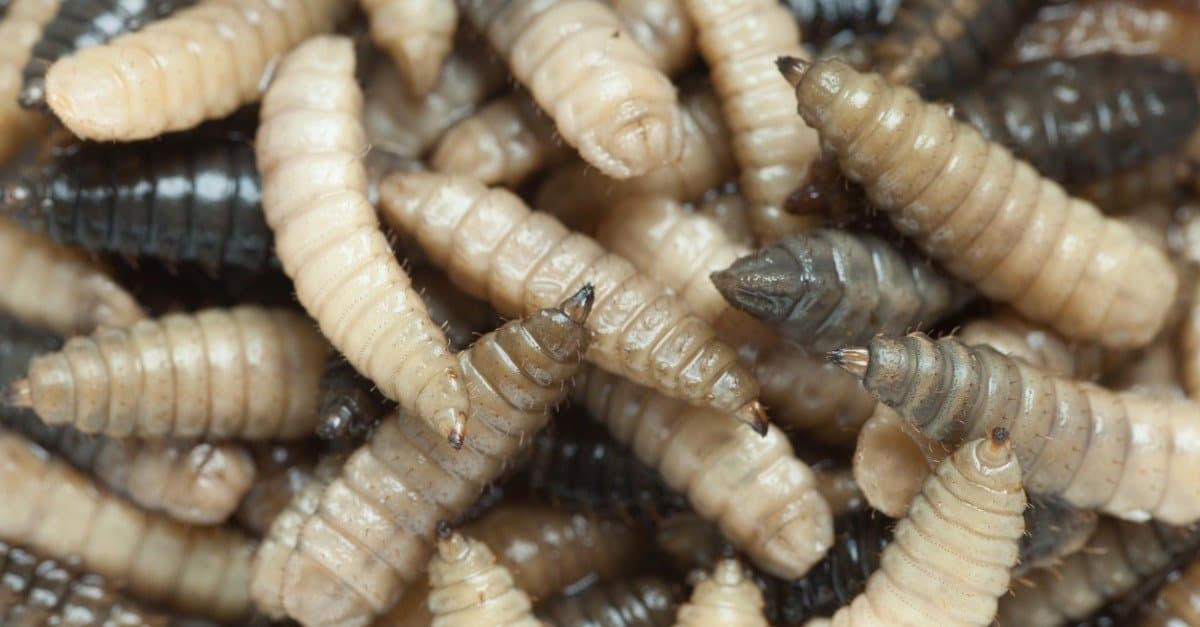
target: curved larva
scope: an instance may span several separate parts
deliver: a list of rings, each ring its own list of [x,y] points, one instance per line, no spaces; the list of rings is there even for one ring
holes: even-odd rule
[[[159,319],[141,321],[127,328],[103,328],[91,335],[71,338],[60,351],[42,355],[32,360],[27,378],[12,385],[13,402],[30,406],[48,425],[68,424],[87,434],[101,433],[117,437],[293,438],[311,434],[315,426],[317,384],[330,348],[306,318],[291,311],[242,306],[228,310],[212,309],[192,314],[172,314]]]
[[[899,338],[875,337],[866,348],[835,351],[833,358],[863,379],[863,385],[927,435],[951,446],[1000,426],[1008,429],[1029,490],[1047,495],[1058,495],[1079,508],[1093,508],[1133,520],[1155,519],[1178,525],[1200,520],[1200,487],[1192,479],[1200,466],[1200,405],[1190,401],[1168,400],[1127,392],[1114,392],[1092,384],[1057,378],[986,346],[969,347],[953,337],[934,341],[920,333]]]
[[[124,327],[142,319],[144,314],[132,296],[99,269],[96,263],[75,250],[52,242],[45,237],[24,231],[4,219],[0,219],[0,309],[29,324],[49,329],[66,336],[90,332],[100,326]]]
[[[453,355],[449,352],[444,332],[429,319],[425,306],[397,261],[366,197],[366,180],[361,158],[367,147],[361,120],[361,94],[354,78],[354,50],[350,40],[338,37],[317,37],[298,47],[284,59],[263,99],[256,148],[258,166],[262,176],[264,213],[276,237],[276,251],[287,275],[293,279],[298,300],[319,324],[323,333],[357,370],[372,379],[382,392],[443,435],[461,443],[469,402]]]
[[[458,10],[454,0],[359,0],[369,19],[371,37],[375,43],[386,50],[414,93],[420,95],[428,93],[437,82],[444,62],[453,47],[458,18]]]
[[[673,75],[687,68],[695,57],[695,28],[682,0],[610,0],[614,10],[630,35],[638,45],[649,54],[658,68],[668,75]]]
[[[99,575],[123,581],[134,596],[155,603],[163,603],[184,612],[230,621],[247,620],[252,610],[248,589],[253,543],[249,538],[226,528],[187,526],[158,514],[149,513],[98,489],[90,479],[48,455],[44,450],[10,433],[0,433],[0,486],[7,500],[0,510],[0,536],[54,558],[79,558],[82,567]]]
[[[942,105],[923,103],[912,89],[889,86],[879,75],[858,73],[838,59],[809,64],[798,59],[779,62],[784,75],[795,87],[801,116],[821,132],[823,145],[837,154],[844,174],[864,186],[872,203],[890,212],[893,223],[956,277],[975,284],[985,296],[1010,303],[1030,320],[1047,323],[1068,336],[1119,348],[1143,346],[1158,332],[1174,299],[1178,278],[1163,253],[1141,239],[1125,224],[1103,217],[1093,205],[1070,197],[1055,183],[1042,177],[1000,145],[987,142],[975,129],[953,120]]]
[[[652,58],[629,36],[611,7],[594,0],[562,0],[550,3],[521,0],[499,3],[488,0],[463,0],[464,14],[486,35],[494,48],[507,59],[516,78],[529,88],[536,101],[554,119],[562,139],[577,149],[583,158],[609,176],[622,179],[640,175],[679,159],[683,148],[683,127],[674,87],[670,80],[657,68]]]
[[[556,308],[539,310],[526,318],[514,320],[483,338],[458,356],[464,382],[472,397],[469,425],[474,431],[459,451],[420,421],[401,415],[387,417],[363,445],[348,459],[339,476],[325,490],[315,511],[302,522],[286,559],[258,563],[255,578],[279,578],[278,566],[283,566],[279,600],[287,614],[307,624],[361,624],[392,606],[404,590],[418,580],[429,556],[439,520],[451,520],[468,509],[489,482],[498,477],[548,419],[550,411],[563,399],[569,382],[576,375],[589,338],[585,323],[592,306],[592,290],[586,286]]]
[[[793,16],[776,0],[686,0],[687,7],[697,26],[699,49],[711,68],[714,85],[721,98],[725,116],[733,134],[733,151],[741,170],[740,185],[751,205],[751,223],[758,237],[768,240],[807,229],[814,225],[813,219],[787,214],[782,207],[789,194],[808,179],[811,166],[820,154],[817,134],[794,115],[792,98],[786,86],[771,76],[773,61],[782,54],[807,58],[800,45],[800,35]]]
[[[586,368],[586,376],[574,395],[597,421],[604,423],[617,440],[630,447],[642,462],[658,470],[671,488],[686,493],[695,511],[718,524],[724,534],[762,568],[781,577],[797,577],[805,573],[832,544],[832,524],[830,508],[816,488],[816,480],[810,468],[795,457],[785,435],[773,425],[762,438],[709,410],[692,407],[595,368]]]
[[[682,591],[679,586],[653,576],[642,576],[637,578],[604,582],[591,585],[581,593],[564,595],[542,602],[536,609],[537,614],[558,627],[670,627],[682,597]]]
[[[4,42],[0,52],[0,101],[0,163],[7,162],[25,144],[44,133],[46,126],[46,116],[23,110],[16,101],[21,85],[21,72],[32,53],[33,47],[40,37],[44,25],[52,19],[59,7],[59,0],[13,0],[0,21],[0,41]]]
[[[46,102],[65,126],[79,137],[100,141],[132,141],[193,127],[205,120],[223,117],[243,105],[258,100],[264,79],[279,56],[312,35],[332,30],[352,6],[348,0],[296,0],[288,3],[271,0],[207,0],[101,46],[86,48],[53,64],[46,74]]]
[[[744,573],[742,564],[734,559],[724,559],[715,565],[710,576],[697,583],[689,601],[679,608],[674,627],[768,627],[764,612],[764,603],[762,593],[757,585]]]
[[[545,625],[533,616],[532,603],[528,595],[515,584],[513,576],[502,564],[498,564],[495,555],[484,543],[453,532],[447,537],[438,541],[436,551],[428,566],[430,588],[427,603],[433,617],[430,627],[540,627]]]
[[[1181,380],[1190,398],[1200,399],[1200,300],[1196,300],[1196,294],[1200,294],[1200,285],[1193,289],[1192,301],[1181,327],[1178,338],[1179,344],[1179,366],[1181,370]]]
[[[588,322],[595,336],[586,357],[601,366],[676,397],[725,411],[761,429],[766,419],[757,400],[758,383],[738,361],[735,351],[717,338],[712,328],[690,312],[660,284],[637,271],[627,260],[607,252],[589,237],[570,231],[548,214],[530,211],[520,198],[501,188],[490,189],[470,179],[433,174],[400,174],[387,177],[380,190],[385,218],[419,241],[426,253],[468,294],[487,299],[501,314],[512,316],[555,304],[587,282],[597,286],[595,312]]]
[[[517,93],[499,98],[487,104],[474,114],[457,123],[443,134],[431,158],[431,165],[435,171],[474,177],[486,185],[501,183],[514,187],[542,168],[564,159],[569,155],[567,148],[558,142],[553,124],[525,95]]]
[[[707,217],[720,225],[729,241],[738,245],[750,247],[754,245],[755,239],[750,229],[748,219],[748,205],[742,193],[736,189],[730,190],[726,189],[710,193],[696,203],[695,209],[696,213]]]

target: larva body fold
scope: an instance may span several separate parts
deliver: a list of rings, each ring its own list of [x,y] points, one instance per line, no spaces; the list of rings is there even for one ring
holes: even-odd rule
[[[655,576],[641,576],[634,578],[597,583],[590,586],[581,593],[561,596],[539,604],[536,613],[559,627],[591,627],[597,625],[608,627],[671,627],[682,592],[678,586]]]
[[[0,163],[4,163],[14,156],[27,143],[45,132],[47,126],[45,117],[22,109],[16,101],[21,84],[21,69],[29,59],[45,24],[53,18],[59,7],[59,0],[12,0],[0,21],[0,40],[5,44],[0,49],[0,72],[4,76],[0,93]]]

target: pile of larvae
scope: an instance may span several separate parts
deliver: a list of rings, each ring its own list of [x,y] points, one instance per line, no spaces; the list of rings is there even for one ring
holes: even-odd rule
[[[0,4],[0,588],[0,626],[161,626],[622,627],[1200,625],[1200,0],[11,0]]]

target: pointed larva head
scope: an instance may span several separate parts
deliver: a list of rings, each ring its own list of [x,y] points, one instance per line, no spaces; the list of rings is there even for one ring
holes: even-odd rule
[[[819,129],[819,123],[832,103],[843,91],[847,78],[856,74],[852,68],[842,60],[836,58],[826,59],[811,63],[792,57],[783,57],[776,62],[787,81],[795,88],[798,112],[809,125]]]
[[[804,271],[804,264],[799,262],[782,247],[773,245],[734,261],[727,269],[711,273],[710,278],[715,287],[730,304],[766,322],[774,322],[786,320],[796,306],[797,302],[810,288],[813,279],[812,274]]]
[[[590,333],[585,324],[594,303],[595,295],[594,288],[590,283],[585,285],[556,308],[548,308],[537,311],[526,320],[524,325],[543,351],[552,358],[563,363],[578,361],[586,350],[590,341]]]

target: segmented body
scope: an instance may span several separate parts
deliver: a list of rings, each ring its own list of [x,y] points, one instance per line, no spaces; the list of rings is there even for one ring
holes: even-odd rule
[[[873,32],[889,25],[895,17],[899,8],[902,4],[902,0],[786,0],[785,4],[790,8],[800,28],[804,42],[821,43],[846,30],[851,30],[858,34]]]
[[[679,608],[674,627],[769,627],[763,612],[764,603],[761,592],[751,579],[743,572],[743,567],[736,559],[726,559],[717,563],[709,577],[697,583],[689,600]]]
[[[60,349],[63,343],[62,339],[57,335],[21,322],[9,316],[0,316],[0,386],[6,386],[23,377],[27,371],[29,362],[36,356]],[[24,413],[10,407],[0,409],[7,416],[14,413]]]
[[[558,627],[668,627],[672,625],[678,604],[682,601],[682,589],[658,577],[643,576],[635,578],[594,584],[578,594],[560,596],[538,605],[537,614]]]
[[[524,94],[513,94],[493,100],[471,116],[459,122],[443,134],[431,158],[432,168],[441,172],[471,176],[486,184],[502,183],[514,187],[542,168],[564,159],[569,155],[567,147],[559,143],[552,123]]]
[[[1004,354],[1020,359],[1040,369],[1064,378],[1087,380],[1097,379],[1104,370],[1106,353],[1098,346],[1070,342],[1043,326],[1031,323],[1010,311],[1004,310],[989,317],[976,318],[966,323],[957,334],[958,338],[968,345],[987,345]]]
[[[371,38],[387,51],[415,94],[423,95],[429,92],[437,82],[444,62],[453,47],[458,18],[458,10],[454,0],[360,0],[360,4],[369,17]]]
[[[410,271],[414,286],[420,294],[433,322],[442,327],[453,350],[458,351],[466,349],[481,336],[501,325],[504,321],[487,303],[463,293],[453,285],[442,271],[432,266],[415,266]]]
[[[513,576],[504,565],[498,563],[492,551],[482,542],[454,533],[447,538],[439,540],[436,553],[429,563],[430,590],[427,604],[433,616],[430,627],[543,627],[543,623],[534,617],[529,596],[515,584]]]
[[[59,6],[59,0],[12,0],[7,6],[0,21],[0,41],[5,42],[0,49],[0,74],[3,78],[0,98],[0,163],[7,162],[27,143],[43,134],[47,127],[45,116],[26,111],[19,106],[17,99],[21,84],[21,69],[29,59],[34,46],[41,34],[44,25],[52,19]]]
[[[1010,303],[1030,320],[1047,323],[1068,336],[1116,347],[1145,345],[1157,333],[1174,298],[1177,278],[1165,255],[1123,223],[1103,217],[1094,206],[1069,196],[1058,186],[967,125],[954,121],[942,106],[922,102],[912,89],[890,86],[878,75],[862,75],[836,59],[810,65],[797,60],[780,62],[786,77],[795,86],[801,115],[820,131],[824,144],[837,155],[844,174],[865,187],[871,201],[888,212],[894,225],[953,275],[976,286],[985,296]]]
[[[687,68],[695,58],[695,27],[688,15],[683,0],[610,0],[614,10],[633,40],[650,55],[657,67],[668,75],[675,74]]]

